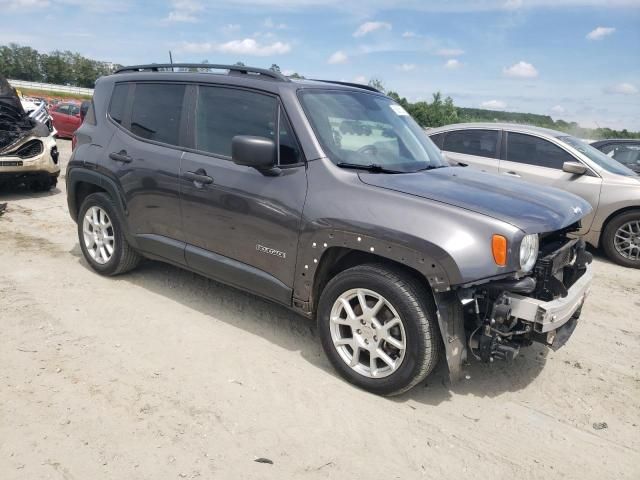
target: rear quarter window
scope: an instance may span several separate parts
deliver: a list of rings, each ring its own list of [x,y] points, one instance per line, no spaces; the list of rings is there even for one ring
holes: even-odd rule
[[[109,110],[109,114],[112,119],[118,124],[122,124],[124,115],[127,97],[129,88],[129,84],[117,84],[114,88],[110,104]]]

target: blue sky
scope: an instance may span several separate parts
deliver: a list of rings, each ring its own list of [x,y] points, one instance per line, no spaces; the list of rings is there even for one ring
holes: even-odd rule
[[[267,67],[276,62],[285,72],[298,72],[308,77],[365,82],[373,76],[412,101],[429,98],[437,90],[452,96],[457,105],[546,114],[587,125],[640,130],[640,0],[392,0],[243,0],[227,1],[177,0],[0,0],[0,44],[14,42],[46,51],[57,49],[77,51],[92,58],[124,64],[167,62],[169,49],[173,51],[174,61],[224,63],[242,61],[249,65]]]

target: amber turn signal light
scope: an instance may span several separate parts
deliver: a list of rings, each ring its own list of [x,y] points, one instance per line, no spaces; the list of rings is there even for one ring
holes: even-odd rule
[[[497,265],[502,267],[506,266],[507,260],[507,240],[504,236],[495,234],[492,238],[492,251],[494,260]]]

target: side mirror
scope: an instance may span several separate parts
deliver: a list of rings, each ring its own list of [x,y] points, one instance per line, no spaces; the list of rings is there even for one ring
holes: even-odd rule
[[[563,171],[569,173],[577,175],[584,175],[587,171],[587,167],[581,163],[577,162],[564,162],[563,167]]]
[[[276,167],[277,157],[276,143],[273,140],[263,137],[240,135],[232,137],[232,159],[235,164],[252,167],[268,175],[278,174],[281,171]]]

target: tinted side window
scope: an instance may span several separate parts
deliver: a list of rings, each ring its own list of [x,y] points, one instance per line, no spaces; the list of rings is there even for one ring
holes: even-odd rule
[[[129,86],[128,84],[117,84],[114,89],[111,100],[110,104],[109,113],[110,117],[119,124],[122,124],[125,108]]]
[[[173,84],[136,84],[131,117],[131,133],[146,139],[179,146],[179,129],[185,89],[185,85]]]
[[[497,155],[498,131],[490,130],[465,130],[457,131],[447,132],[442,150],[472,155],[495,158]]]
[[[70,115],[74,116],[79,114],[80,110],[80,107],[77,105],[70,105],[69,108],[69,115]]]
[[[430,135],[431,140],[433,141],[438,148],[442,149],[444,136],[445,136],[445,133],[440,133],[436,134]]]
[[[524,134],[514,133],[508,133],[507,152],[507,160],[515,162],[551,168],[562,169],[563,163],[568,162],[576,161],[571,155],[559,147],[544,139]]]
[[[196,110],[196,149],[222,156],[231,157],[231,148],[232,138],[237,135],[247,135],[264,137],[275,140],[277,104],[275,98],[254,92],[227,88],[200,86]]]
[[[64,104],[66,105],[61,105],[55,110],[59,113],[66,114],[64,115],[69,115],[69,105]]]
[[[280,165],[289,165],[298,163],[302,161],[301,152],[293,132],[291,125],[283,111],[280,111],[279,136],[279,151]]]

